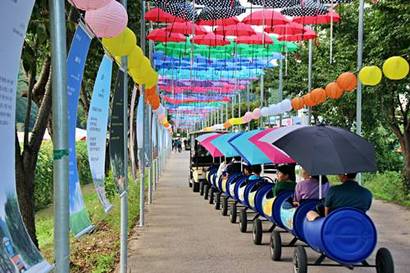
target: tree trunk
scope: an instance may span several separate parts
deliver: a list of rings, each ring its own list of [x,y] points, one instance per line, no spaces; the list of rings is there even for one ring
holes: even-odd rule
[[[402,148],[404,160],[404,170],[405,178],[404,185],[406,193],[409,193],[410,191],[410,132],[409,132],[406,130],[405,129],[403,138],[404,144],[404,150],[402,146]]]

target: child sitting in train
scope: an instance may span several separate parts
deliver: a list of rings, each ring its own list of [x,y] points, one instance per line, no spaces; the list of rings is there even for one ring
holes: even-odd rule
[[[273,193],[274,197],[275,197],[281,193],[281,192],[290,190],[291,191],[295,190],[296,184],[295,169],[295,165],[282,165],[277,167],[277,181],[274,186],[273,189]]]
[[[305,200],[316,199],[320,199],[319,192],[319,176],[311,176],[306,170],[302,168],[301,174],[304,180],[301,181],[296,184],[295,191],[293,199],[293,206],[299,206],[299,204]],[[329,190],[330,186],[329,182],[326,176],[322,176],[322,198],[324,198]]]

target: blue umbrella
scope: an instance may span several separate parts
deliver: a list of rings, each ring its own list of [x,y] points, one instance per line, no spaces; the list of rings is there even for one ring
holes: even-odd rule
[[[228,141],[234,148],[244,159],[248,164],[253,165],[264,164],[271,163],[271,160],[254,144],[248,139],[261,131],[260,129],[258,130],[254,130],[241,133],[231,137]]]
[[[241,156],[237,151],[228,141],[233,137],[237,135],[239,133],[228,133],[220,136],[211,141],[214,146],[226,157],[232,157]]]

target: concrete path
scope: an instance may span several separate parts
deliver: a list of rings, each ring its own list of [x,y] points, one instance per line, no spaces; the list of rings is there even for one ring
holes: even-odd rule
[[[270,258],[269,243],[269,234],[265,232],[262,246],[253,245],[251,233],[240,233],[238,225],[229,223],[228,217],[224,217],[197,193],[193,193],[187,185],[189,154],[185,152],[181,154],[173,154],[168,162],[166,171],[161,178],[158,190],[154,196],[154,203],[147,208],[145,228],[137,228],[129,244],[129,273],[237,273],[294,272],[291,260],[293,248],[284,249],[282,255],[285,261],[273,262]],[[395,205],[376,201],[370,214],[376,223],[379,234],[379,246],[388,247],[393,253],[396,265],[396,273],[410,273],[410,211]],[[351,272],[347,268],[309,267],[309,273],[328,273]],[[363,269],[355,269],[354,272],[377,272],[373,267]],[[319,256],[315,253],[308,250],[308,257],[313,260]],[[284,236],[285,240],[291,238]]]

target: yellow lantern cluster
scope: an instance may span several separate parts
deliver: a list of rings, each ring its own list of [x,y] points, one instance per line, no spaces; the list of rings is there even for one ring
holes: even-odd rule
[[[383,72],[379,67],[375,66],[366,66],[361,69],[358,76],[361,83],[368,86],[374,86],[380,83],[382,79],[383,73],[386,78],[393,80],[401,80],[405,78],[409,73],[409,64],[406,59],[400,56],[394,56],[387,59],[384,63],[382,68]]]

